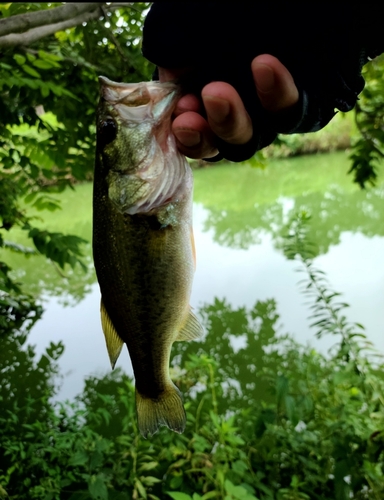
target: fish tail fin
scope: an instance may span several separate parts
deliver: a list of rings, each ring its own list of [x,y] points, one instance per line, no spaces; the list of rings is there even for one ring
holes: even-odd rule
[[[171,430],[181,434],[184,431],[186,422],[186,416],[182,399],[182,395],[178,388],[171,382],[166,390],[156,399],[149,398],[144,396],[136,389],[136,405],[138,425],[141,435],[145,438],[150,437],[155,434],[160,426],[166,426]]]

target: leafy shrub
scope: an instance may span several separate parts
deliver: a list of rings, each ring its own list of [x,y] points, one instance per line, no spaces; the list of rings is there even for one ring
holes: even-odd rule
[[[149,441],[141,438],[136,425],[133,382],[119,370],[100,379],[89,378],[83,393],[72,403],[51,404],[50,398],[56,390],[51,378],[57,373],[56,362],[64,347],[52,345],[37,362],[32,348],[19,350],[25,339],[15,333],[7,338],[7,349],[1,353],[0,474],[0,498],[57,499],[71,500],[90,499],[112,500],[172,498],[176,500],[240,499],[244,500],[345,499],[380,499],[384,493],[384,421],[383,404],[384,384],[381,358],[375,361],[361,326],[348,324],[342,313],[346,305],[339,301],[338,293],[332,292],[322,273],[314,268],[307,240],[307,216],[303,213],[292,220],[285,249],[288,257],[300,259],[308,275],[302,284],[312,303],[312,315],[318,335],[333,334],[337,342],[328,356],[303,348],[287,336],[276,335],[277,312],[274,300],[259,302],[250,310],[233,308],[219,299],[201,309],[208,333],[204,343],[177,343],[172,376],[186,395],[187,426],[184,434],[179,435],[163,429]],[[20,385],[20,375],[23,371],[28,387]]]
[[[339,113],[326,127],[317,132],[304,134],[294,134],[286,135],[280,134],[273,144],[269,146],[265,149],[265,156],[268,158],[276,158],[296,156],[306,154],[322,153],[340,150],[345,150],[351,148],[351,137],[356,130],[356,126],[354,125],[353,114],[347,114]]]

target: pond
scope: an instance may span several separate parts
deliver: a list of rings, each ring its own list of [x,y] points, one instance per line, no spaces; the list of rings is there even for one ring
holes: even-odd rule
[[[244,306],[251,309],[257,301],[275,300],[278,316],[277,326],[279,334],[289,333],[298,341],[325,352],[336,342],[334,338],[317,339],[308,319],[309,310],[297,284],[302,277],[297,271],[299,264],[286,258],[282,246],[287,223],[296,212],[306,209],[312,216],[309,228],[310,238],[315,246],[315,266],[325,272],[333,290],[342,292],[344,300],[352,306],[347,310],[348,320],[364,324],[368,337],[380,352],[384,351],[382,331],[382,311],[384,304],[384,225],[382,220],[384,192],[384,185],[381,179],[376,188],[361,191],[346,174],[349,168],[347,153],[336,153],[271,161],[265,170],[251,168],[247,163],[212,166],[195,171],[194,228],[197,256],[197,267],[190,304],[197,310],[205,304],[213,304],[216,297],[234,308]],[[30,332],[29,343],[35,344],[37,354],[42,354],[51,341],[64,341],[65,351],[59,362],[64,379],[57,399],[71,399],[82,390],[85,377],[91,374],[104,375],[110,368],[99,316],[100,295],[92,264],[91,248],[87,245],[84,260],[89,265],[86,273],[81,270],[61,272],[39,256],[26,257],[6,251],[4,259],[14,269],[14,273],[29,291],[41,297],[45,310],[43,317]],[[61,195],[62,211],[37,216],[44,217],[44,222],[35,221],[51,230],[75,234],[91,241],[91,210],[92,184],[85,184]],[[123,350],[117,365],[130,375],[132,371],[127,350]],[[18,242],[28,244],[22,233],[14,231],[10,238]],[[240,336],[234,340],[234,348],[239,349],[244,339]]]

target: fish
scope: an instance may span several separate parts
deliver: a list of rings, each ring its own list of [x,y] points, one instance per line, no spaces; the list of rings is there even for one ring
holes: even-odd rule
[[[171,380],[169,370],[171,348],[174,341],[188,341],[201,338],[204,333],[203,327],[190,306],[190,297],[196,261],[192,224],[193,175],[186,158],[178,152],[175,139],[171,131],[171,117],[180,93],[179,85],[169,82],[118,83],[100,76],[100,99],[96,115],[96,151],[93,198],[93,259],[101,294],[101,321],[111,365],[113,370],[124,344],[127,345],[134,373],[137,423],[141,435],[146,438],[152,436],[162,425],[180,434],[185,430],[186,416],[181,392]]]

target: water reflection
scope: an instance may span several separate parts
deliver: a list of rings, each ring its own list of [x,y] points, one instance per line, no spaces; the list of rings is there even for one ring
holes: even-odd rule
[[[86,254],[82,259],[88,269],[84,273],[79,266],[73,270],[67,268],[63,271],[53,263],[47,262],[46,258],[39,255],[25,258],[21,255],[10,254],[10,251],[4,251],[2,258],[13,268],[12,277],[23,284],[25,291],[35,296],[40,297],[44,303],[51,297],[57,297],[62,305],[67,306],[73,306],[84,300],[87,295],[91,292],[91,286],[96,280],[91,253],[90,245],[87,245],[85,250]]]
[[[53,263],[48,262],[42,255],[30,255],[26,256],[6,249],[2,250],[2,258],[13,270],[12,274],[15,279],[23,284],[23,290],[37,297],[58,297],[60,302],[64,305],[73,305],[80,302],[91,290],[91,286],[96,280],[92,259],[91,244],[83,246],[84,255],[83,260],[87,268],[85,273],[78,266],[74,271],[68,267],[63,271]],[[92,235],[92,221],[91,212],[92,186],[90,183],[77,186],[75,191],[69,190],[59,195],[62,207],[61,211],[44,213],[31,211],[31,215],[35,215],[34,224],[38,227],[45,228],[51,231],[77,235],[90,242]],[[31,241],[27,239],[25,232],[19,229],[12,229],[9,234],[9,240],[13,241],[27,247],[31,246]]]
[[[368,191],[360,191],[345,174],[347,163],[342,155],[324,155],[315,159],[311,157],[311,173],[302,159],[297,163],[293,160],[269,167],[265,173],[242,166],[216,167],[195,172],[194,227],[197,251],[197,268],[191,300],[194,309],[203,308],[204,314],[213,318],[217,312],[218,329],[211,347],[198,347],[210,351],[216,342],[221,361],[227,366],[229,381],[237,380],[243,369],[236,366],[244,359],[244,373],[252,373],[251,356],[256,368],[265,362],[263,347],[268,344],[267,329],[257,334],[262,337],[250,339],[247,322],[253,313],[244,313],[244,306],[252,311],[257,301],[265,307],[261,321],[280,334],[289,332],[302,343],[309,342],[324,351],[334,343],[333,339],[315,340],[307,319],[308,311],[296,285],[299,277],[295,271],[297,265],[287,260],[282,252],[282,240],[289,217],[303,207],[312,214],[311,239],[315,242],[317,254],[316,265],[327,273],[334,289],[344,293],[344,299],[351,304],[348,319],[364,323],[370,338],[382,350],[381,311],[384,305],[384,267],[381,262],[384,251],[384,227],[380,219],[384,194],[383,185]],[[85,260],[89,266],[87,273],[66,271],[64,280],[54,267],[39,256],[24,257],[7,251],[4,260],[14,268],[21,281],[27,283],[28,290],[44,298],[46,310],[42,321],[36,324],[28,340],[36,346],[36,352],[41,355],[50,342],[64,341],[66,349],[60,361],[65,380],[59,398],[72,398],[81,390],[85,376],[91,373],[103,374],[110,370],[99,318],[99,293],[92,265],[90,245],[85,248]],[[73,193],[63,193],[63,212],[47,218],[48,229],[75,234],[91,240],[91,185],[82,185]],[[128,353],[124,349],[118,365],[132,374]],[[174,351],[181,355],[197,348],[195,343],[188,345],[179,344]],[[224,328],[223,318],[235,316],[244,318]],[[22,234],[13,234],[11,239],[26,245]],[[254,397],[253,388],[240,386],[241,391],[249,391],[249,397]],[[234,381],[228,390],[240,390]],[[69,304],[74,306],[70,310],[63,307]],[[344,167],[337,164],[344,161]]]
[[[237,249],[221,246],[212,239],[212,230],[205,232],[201,229],[209,212],[200,205],[196,205],[194,210],[196,246],[199,250],[197,268],[191,300],[192,307],[198,309],[206,304],[213,304],[217,296],[232,308],[252,308],[256,300],[265,302],[274,297],[280,317],[276,319],[275,328],[280,336],[289,331],[300,344],[309,343],[324,353],[336,340],[326,337],[320,340],[314,339],[314,332],[309,328],[308,309],[304,304],[305,300],[296,284],[300,277],[296,271],[297,263],[287,260],[281,252],[276,250],[271,234],[261,233],[262,243],[253,245],[247,250]],[[99,303],[100,297],[98,285],[94,283],[89,294],[77,305],[69,310],[62,305],[59,298],[48,298],[47,307],[43,320],[36,324],[29,337],[29,342],[36,345],[37,354],[42,354],[48,342],[65,340],[65,351],[60,361],[61,369],[65,376],[59,398],[72,398],[82,389],[84,377],[91,373],[100,375],[111,371],[99,320]],[[383,351],[381,310],[384,304],[384,269],[381,258],[384,253],[384,238],[377,237],[369,238],[361,234],[343,233],[340,244],[334,247],[326,254],[317,259],[317,265],[327,273],[334,289],[342,291],[344,299],[353,306],[346,312],[350,320],[362,322],[366,326],[369,337]],[[131,363],[127,352],[124,348],[117,366],[132,375]],[[228,337],[234,350],[240,349],[245,340],[239,328],[238,335]],[[369,255],[370,259],[361,259],[360,255]],[[189,348],[197,348],[193,342]]]
[[[272,369],[274,374],[282,359],[279,353],[283,342],[292,344],[288,338],[276,337],[279,320],[275,300],[259,301],[250,309],[243,307],[234,308],[225,300],[215,299],[212,304],[207,304],[198,311],[208,332],[203,342],[175,342],[172,352],[172,366],[184,366],[190,355],[202,356],[207,355],[216,361],[220,379],[228,382],[220,389],[222,410],[225,411],[225,398],[230,396],[231,400],[243,404],[251,404],[261,398],[268,402],[270,396],[267,378],[259,376]],[[49,344],[44,348],[27,346],[24,350],[26,336],[16,332],[4,338],[3,348],[0,353],[0,373],[2,381],[0,392],[3,401],[10,401],[11,396],[20,402],[30,397],[38,402],[42,399],[43,404],[44,394],[52,390],[53,378],[57,373],[55,361],[60,358],[60,365],[68,365],[68,356],[54,327],[56,310],[53,306],[48,312],[45,322],[52,330]],[[81,322],[77,311],[72,312],[65,324],[67,329],[81,328],[82,334],[77,355],[72,351],[69,358],[73,370],[78,372],[76,378],[84,380],[89,374],[84,361],[84,357],[92,357],[99,365],[101,369],[97,375],[104,375],[111,371],[106,369],[108,361],[102,336],[93,335],[98,329],[92,320]],[[132,371],[126,369],[128,356],[125,349],[118,363],[132,376]],[[73,384],[72,373],[61,370],[61,374],[66,383]],[[93,317],[93,301],[88,301],[84,308]],[[191,387],[183,386],[183,376],[177,381],[186,394]],[[116,375],[106,376],[105,381],[120,377],[118,369]],[[101,361],[101,352],[106,356]],[[86,354],[82,350],[86,346]]]
[[[384,185],[365,191],[360,190],[345,173],[348,165],[346,155],[334,154],[287,160],[270,165],[265,172],[245,166],[226,166],[204,169],[195,172],[195,199],[199,207],[204,207],[204,219],[200,230],[208,233],[213,241],[226,248],[248,250],[253,246],[261,243],[266,236],[271,239],[275,248],[282,251],[282,239],[285,233],[288,218],[303,208],[312,214],[310,237],[315,245],[317,255],[327,254],[331,246],[339,244],[343,233],[347,232],[360,233],[369,237],[384,235],[384,226],[380,218],[384,196]],[[26,287],[27,291],[37,295],[61,297],[61,302],[72,304],[84,299],[96,279],[92,264],[91,245],[84,247],[84,260],[88,267],[87,273],[68,269],[63,273],[40,256],[31,255],[27,257],[3,250],[3,259],[15,270],[14,274]],[[78,235],[91,242],[91,207],[92,185],[79,185],[76,191],[62,194],[62,213],[45,214],[44,223],[48,228]],[[28,246],[24,233],[15,231],[10,233],[10,239]],[[204,252],[204,247],[199,251],[200,255]]]
[[[271,370],[276,373],[278,366],[282,364],[282,359],[276,347],[276,334],[279,316],[276,309],[276,302],[272,299],[264,301],[258,301],[250,310],[244,307],[234,308],[225,300],[215,299],[213,303],[203,306],[198,313],[203,317],[208,333],[204,342],[194,343],[179,342],[174,344],[172,353],[174,354],[173,364],[184,366],[190,355],[202,356],[207,355],[216,361],[221,379],[228,382],[223,388],[222,408],[219,410],[225,412],[225,398],[227,397],[241,405],[250,405],[260,399],[267,401],[270,397],[269,385],[264,377],[259,376]],[[279,336],[279,347],[285,340]]]
[[[309,237],[315,244],[315,255],[327,253],[332,245],[336,245],[340,243],[341,234],[346,231],[359,232],[367,236],[384,235],[384,224],[380,223],[381,214],[383,209],[384,191],[383,186],[367,191],[359,191],[347,192],[337,185],[332,185],[324,192],[307,193],[293,198],[278,198],[274,203],[254,206],[244,210],[209,208],[209,213],[204,225],[204,230],[213,230],[213,239],[223,246],[242,249],[248,249],[251,245],[260,243],[262,233],[270,233],[277,248],[281,248],[281,243],[286,231],[287,220],[297,212],[305,210],[312,214]]]

